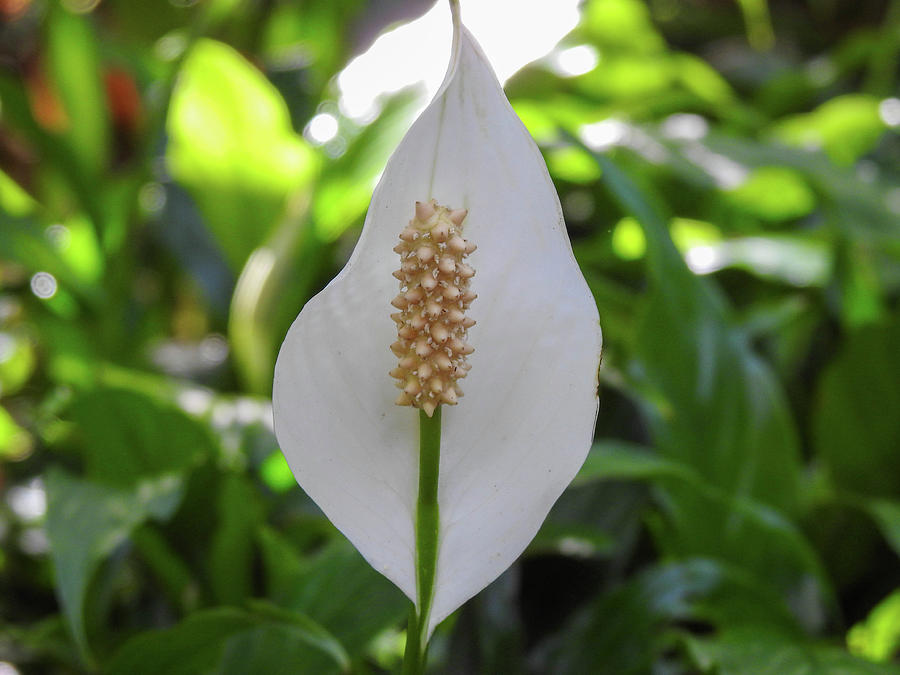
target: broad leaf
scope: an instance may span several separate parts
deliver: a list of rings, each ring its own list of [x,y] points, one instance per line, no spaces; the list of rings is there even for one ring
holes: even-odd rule
[[[287,541],[270,531],[266,531],[261,541],[268,577],[273,584],[268,593],[278,604],[314,618],[339,639],[352,657],[357,658],[371,642],[373,638],[387,628],[396,625],[406,614],[408,604],[402,594],[369,566],[353,548],[343,541],[334,542],[311,560],[301,559]]]
[[[167,156],[174,177],[192,193],[234,271],[239,270],[252,250],[262,242],[281,216],[287,195],[301,188],[315,171],[316,163],[313,153],[304,140],[293,132],[287,107],[276,89],[261,73],[229,46],[210,40],[202,40],[195,45],[183,66],[170,106],[167,127],[171,140]]]
[[[171,477],[143,483],[134,490],[129,491],[80,480],[56,468],[50,468],[45,477],[48,500],[47,533],[50,541],[57,592],[71,631],[85,661],[91,662],[83,616],[85,597],[92,576],[104,558],[126,539],[132,530],[149,518],[166,519],[173,513],[181,498],[182,486],[180,481]]]
[[[793,639],[773,632],[763,625],[727,631],[714,639],[689,639],[687,643],[691,654],[703,673],[722,675],[897,675],[900,671],[896,665],[878,664],[851,656],[846,651],[822,644]]]
[[[587,608],[576,615],[560,634],[549,641],[538,651],[541,671],[561,674],[636,675],[648,672],[659,653],[671,642],[673,633],[666,631],[680,621],[696,621],[717,624],[765,622],[787,635],[796,635],[798,629],[782,600],[772,589],[760,585],[733,568],[712,561],[696,559],[680,564],[652,568],[620,587],[602,595]]]
[[[107,388],[86,391],[75,399],[70,415],[79,428],[88,477],[107,484],[119,486],[132,486],[144,479],[166,474],[181,473],[215,452],[214,441],[204,426],[181,411],[135,390]]]
[[[865,327],[850,335],[844,350],[827,368],[819,384],[813,420],[813,430],[816,449],[830,471],[832,480],[841,487],[869,496],[900,497],[900,415],[895,414],[900,408],[900,321],[895,317],[890,323]]]
[[[636,345],[640,381],[662,399],[651,413],[656,446],[664,458],[688,467],[717,493],[734,498],[736,504],[745,499],[789,514],[795,511],[800,466],[797,433],[782,390],[770,370],[749,348],[741,334],[730,326],[725,301],[712,287],[691,273],[670,240],[661,208],[608,158],[597,155],[608,190],[624,209],[640,222],[646,235],[651,290],[642,310]],[[699,494],[693,487],[669,485],[665,502],[677,535],[666,539],[672,553],[722,557],[753,569],[762,576],[786,573],[784,564],[751,520],[729,508],[713,507],[707,495]],[[796,582],[801,569],[794,564],[784,583]]]
[[[278,656],[284,651],[284,663],[296,668],[291,672],[329,672],[345,668],[349,661],[341,645],[321,627],[304,615],[279,610],[260,603],[249,611],[230,608],[219,608],[197,612],[172,628],[140,634],[125,644],[103,671],[111,675],[196,675],[200,673],[269,673],[289,671],[268,669],[279,663]],[[325,659],[317,662],[324,671],[298,670],[296,657],[299,653],[308,661],[311,654]],[[234,670],[235,666],[246,667],[246,670]]]

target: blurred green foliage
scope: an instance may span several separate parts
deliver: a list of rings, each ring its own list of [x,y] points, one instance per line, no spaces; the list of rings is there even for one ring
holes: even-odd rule
[[[582,471],[520,562],[439,628],[430,651],[434,673],[875,674],[900,672],[900,97],[900,2],[885,0],[687,0],[584,0],[580,24],[556,49],[596,55],[585,72],[560,70],[550,58],[525,67],[506,84],[513,105],[537,140],[559,190],[576,256],[596,298],[606,339],[597,440]],[[411,119],[416,93],[387,96],[374,119],[354,120],[340,113],[335,75],[393,18],[424,12],[424,2],[5,0],[0,7],[0,661],[25,673],[375,673],[396,670],[403,647],[404,596],[366,564],[296,486],[272,436],[269,394],[276,348],[299,307],[341,269],[358,234],[375,179]],[[330,118],[330,141],[317,138],[308,125],[318,112]]]

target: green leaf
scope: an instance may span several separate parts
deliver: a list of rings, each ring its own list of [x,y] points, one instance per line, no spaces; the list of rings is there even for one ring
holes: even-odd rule
[[[224,604],[238,604],[253,593],[253,564],[255,549],[256,530],[262,519],[263,515],[256,489],[244,477],[237,474],[227,474],[220,488],[216,505],[218,522],[209,551],[210,582],[217,600]]]
[[[538,651],[540,671],[563,675],[589,673],[616,675],[646,673],[657,656],[672,641],[672,633],[666,629],[678,621],[699,621],[725,624],[763,621],[787,635],[796,635],[798,630],[783,601],[776,592],[749,579],[738,570],[709,560],[696,559],[680,564],[651,568],[620,587],[602,595],[587,608],[577,614],[565,628]]]
[[[501,673],[505,675],[521,675],[534,671],[526,668],[525,664],[528,653],[525,648],[525,620],[521,611],[521,600],[519,593],[522,587],[520,569],[514,565],[470,600],[452,620],[440,626],[431,644],[437,645],[443,631],[450,633],[446,657],[442,661],[444,673]],[[393,661],[399,663],[399,656],[379,665],[386,668]],[[396,672],[396,666],[390,672]]]
[[[860,657],[879,662],[888,662],[900,649],[900,590],[896,590],[889,595],[876,605],[868,615],[865,620],[853,626],[848,633],[847,640],[848,646],[851,652]]]
[[[339,672],[349,672],[346,667],[342,669],[324,654],[317,653],[304,641],[298,640],[297,630],[281,626],[266,626],[237,634],[228,640],[218,667],[214,670],[210,671],[212,675],[243,675],[247,673],[265,673],[269,675],[293,675],[305,673],[326,675]]]
[[[806,181],[798,171],[785,167],[772,166],[757,168],[739,185],[725,192],[726,199],[737,208],[766,222],[781,222],[795,219],[808,215],[816,207],[816,197]]]
[[[252,673],[325,672],[336,670],[333,665],[345,670],[349,659],[340,644],[320,626],[304,615],[276,609],[259,602],[249,611],[233,608],[219,608],[196,612],[172,628],[140,634],[128,642],[118,651],[104,670],[108,675],[195,675],[199,673]],[[326,671],[298,669],[298,655],[306,659],[317,653],[328,657],[324,664]],[[275,666],[284,649],[285,663],[295,669],[287,671]],[[238,664],[247,670],[233,670]]]
[[[897,217],[890,207],[889,191],[892,185],[884,180],[863,180],[852,168],[835,166],[820,152],[811,152],[805,149],[749,141],[745,139],[711,132],[702,142],[707,149],[725,156],[749,167],[781,166],[795,169],[801,172],[820,196],[828,197],[820,202],[841,228],[854,240],[872,240],[887,244],[896,242],[898,231]]]
[[[101,297],[101,291],[93,286],[92,281],[77,268],[58,250],[52,245],[43,227],[29,216],[23,217],[11,216],[0,207],[0,247],[4,259],[15,261],[23,265],[29,272],[34,273],[41,271],[49,273],[68,288],[84,299],[96,304]]]
[[[673,68],[679,79],[682,86],[696,96],[701,101],[716,107],[719,111],[727,106],[732,102],[734,95],[726,79],[719,74],[716,69],[704,60],[692,54],[680,53],[673,55]]]
[[[603,101],[613,101],[620,105],[640,102],[663,96],[674,89],[676,74],[673,62],[668,54],[643,54],[639,55],[626,55],[605,59],[592,71],[577,78],[575,83],[582,97],[598,97]]]
[[[259,622],[257,618],[238,609],[218,608],[195,613],[173,628],[140,634],[126,643],[108,663],[105,670],[110,675],[133,675],[165,673],[169,675],[193,675],[206,672],[218,662],[226,641],[234,634],[254,628]]]
[[[832,98],[811,113],[797,115],[777,123],[771,131],[773,137],[783,142],[803,147],[822,147],[836,165],[850,165],[873,148],[886,129],[886,125],[879,115],[879,101],[877,97],[859,94],[850,94]]]
[[[301,559],[288,543],[270,530],[261,540],[267,576],[272,584],[268,594],[278,605],[310,615],[340,640],[352,657],[357,659],[380,632],[402,620],[408,609],[408,601],[398,589],[371,568],[353,547],[343,539],[335,540],[311,560]]]
[[[320,625],[302,613],[285,610],[264,602],[256,601],[250,605],[254,611],[274,622],[283,622],[284,626],[270,626],[237,636],[229,640],[218,674],[267,673],[282,673],[289,675],[300,672],[321,673],[334,670],[335,663],[345,673],[349,668],[351,659],[340,642]],[[322,656],[331,656],[329,661]]]
[[[812,423],[815,448],[829,469],[834,483],[841,487],[867,496],[894,497],[900,496],[900,416],[886,412],[900,410],[900,319],[895,317],[889,323],[864,327],[849,336],[842,352],[825,370],[818,388]]]
[[[51,76],[62,103],[65,117],[63,133],[82,170],[95,177],[107,168],[109,149],[109,134],[105,92],[101,78],[97,39],[87,16],[74,14],[66,9],[64,4],[55,4],[49,16],[47,40],[48,65]]]
[[[35,368],[35,355],[33,345],[27,336],[13,332],[0,331],[0,396],[10,396],[16,393],[27,383]]]
[[[790,639],[763,626],[754,626],[730,630],[713,639],[687,638],[687,644],[692,657],[702,672],[720,675],[896,675],[900,670],[895,665],[877,664],[857,658],[840,649],[804,640]]]
[[[742,521],[745,530],[743,536],[752,541],[757,536],[778,552],[768,562],[774,566],[780,557],[790,561],[795,571],[804,570],[814,575],[826,590],[829,585],[827,576],[815,551],[799,529],[779,511],[765,504],[748,497],[731,494],[710,483],[688,465],[668,459],[638,445],[620,442],[602,442],[594,445],[584,465],[573,484],[577,486],[594,480],[635,480],[652,482],[668,489],[667,494],[692,494],[699,507],[704,504],[709,514],[727,514]],[[709,556],[726,552],[712,547]],[[747,564],[747,560],[736,560],[737,565]],[[759,556],[757,560],[766,561],[765,556]],[[723,544],[727,544],[727,537],[723,537]]]
[[[653,52],[662,51],[665,47],[665,43],[654,26],[650,13],[646,5],[638,0],[590,0],[585,6],[581,30],[603,48],[619,51]]]
[[[861,506],[875,522],[884,538],[896,554],[900,557],[900,502],[888,500],[865,500],[861,500]]]
[[[284,331],[272,318],[286,305],[291,306],[284,295],[308,297],[309,289],[327,256],[323,255],[323,245],[315,235],[314,228],[308,217],[308,200],[304,200],[298,207],[292,207],[266,243],[253,251],[243,268],[234,290],[230,308],[228,330],[235,363],[250,391],[267,395],[271,392],[277,347]]]
[[[741,333],[731,325],[725,302],[712,286],[690,273],[671,240],[661,207],[605,156],[595,155],[603,171],[603,180],[614,199],[643,226],[646,238],[650,294],[641,310],[636,344],[641,380],[662,398],[651,417],[656,446],[664,457],[688,468],[715,492],[729,496],[729,508],[711,508],[710,497],[687,485],[669,485],[665,502],[676,533],[668,541],[672,553],[721,557],[754,570],[762,576],[787,574],[796,582],[798,573],[816,570],[815,557],[788,555],[794,561],[788,565],[766,542],[768,528],[759,529],[756,519],[737,518],[733,506],[749,502],[770,511],[759,521],[791,526],[778,512],[791,514],[795,511],[800,468],[797,432],[781,388],[768,367],[750,350]]]
[[[30,142],[39,150],[46,166],[57,172],[62,176],[78,198],[83,209],[89,216],[95,229],[99,234],[104,218],[100,202],[101,191],[97,191],[93,174],[82,165],[82,161],[76,154],[70,143],[60,142],[56,135],[39,124],[34,117],[30,106],[28,93],[20,80],[0,73],[0,98],[3,102],[3,120],[25,135]]]
[[[578,183],[592,183],[600,177],[600,171],[596,163],[588,154],[572,146],[565,146],[548,152],[545,157],[551,174],[555,179]]]
[[[0,211],[16,217],[26,217],[32,214],[38,205],[31,196],[10,177],[2,171],[0,171]]]
[[[5,622],[0,631],[0,640],[8,654],[11,651],[16,654],[17,662],[24,664],[42,657],[68,666],[77,663],[79,654],[72,640],[64,618],[59,614],[55,614],[36,622],[25,625],[21,622],[14,624]]]
[[[26,457],[32,447],[32,440],[30,434],[24,429],[20,427],[4,407],[0,407],[0,459],[13,461]]]
[[[50,468],[45,478],[48,501],[47,522],[46,528],[51,547],[57,593],[71,631],[84,660],[90,664],[91,659],[84,622],[84,606],[86,593],[93,574],[104,559],[125,540],[133,529],[149,518],[166,519],[171,516],[181,499],[183,483],[172,477],[142,483],[136,490],[127,491],[78,479],[57,468]]]
[[[674,461],[670,461],[652,452],[649,448],[631,443],[615,441],[604,441],[594,444],[583,466],[573,481],[574,486],[596,480],[650,480],[664,478],[673,478],[693,481],[694,477],[690,470]]]
[[[177,409],[136,391],[116,388],[101,388],[85,392],[76,398],[71,410],[71,416],[80,431],[88,478],[108,484],[123,487],[132,486],[145,478],[186,472],[204,457],[210,457],[215,451],[214,442],[208,431],[198,422]]]
[[[770,50],[774,44],[775,38],[767,0],[738,0],[745,22],[748,41],[754,48],[760,51]]]
[[[182,67],[170,106],[167,127],[171,139],[167,152],[168,163],[176,180],[187,188],[198,204],[212,232],[234,271],[240,270],[251,251],[262,243],[280,218],[288,195],[305,187],[317,169],[315,155],[302,138],[293,132],[287,107],[277,90],[261,73],[229,46],[210,40],[200,40],[192,49]]]
[[[259,468],[260,477],[269,489],[278,494],[284,493],[291,489],[296,487],[296,481],[281,451],[276,449],[262,462]]]

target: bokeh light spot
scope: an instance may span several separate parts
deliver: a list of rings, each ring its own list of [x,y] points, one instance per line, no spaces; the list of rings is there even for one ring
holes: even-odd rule
[[[10,488],[6,496],[6,500],[10,508],[22,521],[33,522],[43,518],[47,509],[47,497],[43,482],[39,479],[33,479],[25,485],[17,485]]]
[[[590,148],[597,151],[603,151],[620,144],[626,139],[629,129],[627,124],[617,119],[608,119],[582,126],[579,132],[582,141]]]
[[[0,365],[12,358],[15,352],[16,343],[14,338],[8,333],[4,332],[0,332]]]
[[[315,115],[310,121],[306,127],[305,134],[309,140],[317,144],[324,144],[330,141],[336,137],[339,130],[339,126],[337,118],[333,115],[329,113],[324,112]]]
[[[450,50],[450,21],[448,3],[439,2],[421,18],[384,33],[364,54],[352,60],[338,76],[341,112],[355,121],[367,123],[379,114],[381,97],[409,87],[424,85],[425,100],[436,92],[443,78]],[[559,41],[578,24],[580,0],[557,0],[551,3],[527,3],[527,10],[519,0],[497,0],[488,3],[481,0],[461,0],[462,12],[467,26],[483,48],[501,83],[525,65],[548,54]]]
[[[673,140],[692,141],[696,141],[705,137],[709,129],[709,124],[705,118],[699,115],[691,113],[679,113],[668,116],[663,122],[661,126],[661,131],[664,136]]]
[[[39,272],[32,276],[30,283],[31,289],[35,296],[42,299],[50,299],[56,294],[58,286],[54,276],[46,272]]]
[[[892,97],[880,102],[878,110],[880,116],[884,123],[891,127],[900,126],[900,99]]]
[[[637,260],[644,256],[646,249],[646,242],[644,233],[639,223],[634,218],[626,217],[620,220],[613,229],[612,240],[612,247],[615,254],[623,260]]]
[[[46,228],[45,234],[48,239],[54,246],[58,250],[64,250],[69,246],[71,239],[71,233],[67,227],[60,224],[55,224]]]
[[[166,204],[167,199],[165,188],[159,183],[153,181],[142,186],[139,192],[138,198],[141,209],[148,215],[155,215],[162,211]]]
[[[173,61],[179,57],[183,53],[187,46],[187,42],[184,36],[179,33],[171,33],[164,36],[157,41],[154,46],[154,51],[159,58],[164,61]]]
[[[586,44],[572,47],[556,52],[551,59],[555,72],[563,77],[571,77],[581,75],[592,71],[599,62],[599,53],[595,47]]]

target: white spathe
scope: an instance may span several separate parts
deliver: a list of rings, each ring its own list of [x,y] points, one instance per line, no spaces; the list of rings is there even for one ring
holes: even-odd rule
[[[503,572],[529,544],[551,507],[582,465],[591,444],[598,405],[596,380],[602,342],[596,306],[572,254],[556,192],[538,149],[512,110],[482,51],[464,28],[456,30],[453,54],[444,84],[393,154],[375,191],[358,245],[343,271],[303,308],[284,341],[275,370],[274,408],[276,436],[299,484],[376,569],[390,579],[413,601],[416,597],[414,525],[418,466],[418,410],[394,405],[397,391],[388,373],[398,362],[388,347],[397,337],[390,301],[398,293],[396,244],[400,232],[414,214],[415,202],[434,198],[440,205],[468,209],[463,235],[479,247],[468,259],[477,272],[471,286],[479,294],[468,313],[479,323],[469,331],[472,371],[461,383],[466,395],[456,407],[444,407],[439,485],[440,533],[434,596],[428,631]]]

